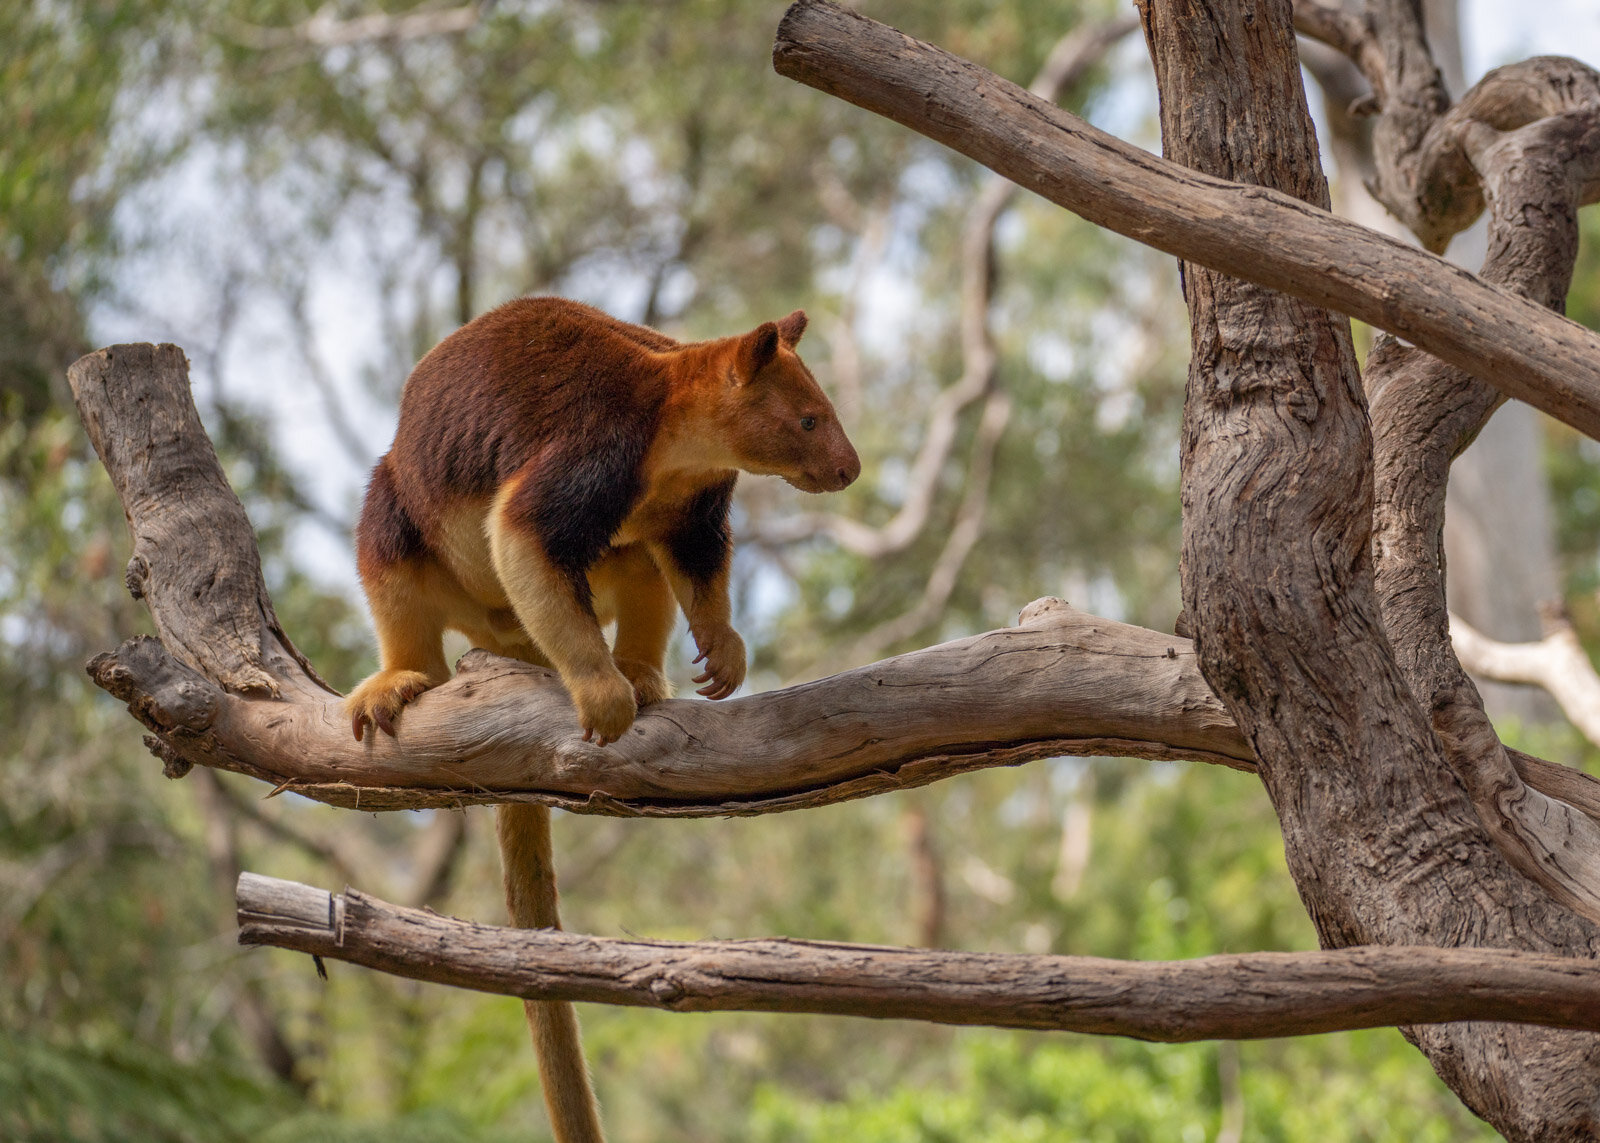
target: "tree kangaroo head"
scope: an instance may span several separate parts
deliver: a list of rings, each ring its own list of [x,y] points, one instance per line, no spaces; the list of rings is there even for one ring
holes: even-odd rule
[[[779,321],[763,323],[750,333],[731,341],[725,365],[728,388],[720,419],[727,443],[743,470],[757,474],[778,476],[805,492],[818,493],[844,489],[860,474],[860,460],[838,419],[835,409],[795,350],[808,321],[804,312],[798,310]]]

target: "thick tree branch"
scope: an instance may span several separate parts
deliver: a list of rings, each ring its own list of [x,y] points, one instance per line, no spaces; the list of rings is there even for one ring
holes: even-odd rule
[[[1411,947],[1216,956],[1176,962],[1129,962],[1087,957],[971,953],[780,939],[693,942],[618,940],[560,932],[490,927],[396,906],[350,889],[336,896],[312,887],[247,873],[238,880],[240,943],[293,949],[417,979],[530,999],[598,1002],[679,1012],[722,1011],[802,1012],[1120,1035],[1165,1042],[1276,1037],[1391,1025],[1467,1020],[1519,1021],[1600,1031],[1600,970],[1591,961],[1508,951]]]
[[[1056,601],[1029,608],[1023,625],[920,651],[781,691],[721,703],[673,699],[646,709],[623,741],[603,749],[582,741],[567,694],[552,673],[474,650],[462,659],[456,677],[409,706],[399,738],[356,744],[336,701],[272,701],[233,695],[172,660],[155,640],[133,640],[91,664],[91,674],[154,733],[146,743],[180,772],[196,763],[245,773],[322,802],[369,810],[535,800],[581,812],[627,816],[724,816],[806,807],[912,787],[975,769],[1070,754],[1189,758],[1249,769],[1242,742],[1193,669],[1186,640],[1088,616]]]
[[[757,813],[820,804],[928,783],[971,770],[1064,754],[1189,758],[1252,770],[1254,757],[1195,667],[1192,645],[1181,638],[1089,616],[1053,599],[1025,608],[1020,628],[991,632],[777,692],[723,702],[671,701],[645,709],[631,734],[604,750],[582,741],[566,693],[551,673],[475,651],[464,658],[455,679],[422,697],[407,711],[399,740],[376,735],[357,745],[336,699],[263,616],[271,614],[248,521],[223,476],[193,409],[179,349],[128,345],[88,356],[68,371],[81,414],[122,495],[135,541],[136,584],[172,645],[139,638],[89,664],[91,675],[153,732],[145,741],[177,777],[196,764],[238,771],[326,803],[375,810],[533,799],[596,814],[685,816]],[[1537,785],[1571,801],[1600,782],[1547,762]],[[237,667],[244,634],[256,638],[252,674]],[[231,574],[203,576],[206,566]]]
[[[193,406],[184,354],[175,346],[127,345],[85,356],[69,369],[69,382],[86,430],[121,499],[133,536],[133,554],[127,569],[128,591],[148,604],[162,644],[178,664],[237,694],[324,699],[335,694],[286,638],[278,622],[261,575],[259,551],[243,507],[228,484]]]
[[[1374,564],[1384,623],[1409,686],[1423,706],[1489,833],[1514,866],[1566,905],[1600,921],[1600,829],[1590,819],[1527,789],[1484,712],[1479,694],[1451,650],[1442,554],[1446,480],[1452,460],[1472,441],[1504,399],[1497,390],[1459,369],[1384,337],[1368,358],[1366,383],[1371,399],[1375,455]],[[1412,147],[1405,159],[1381,165],[1392,207],[1403,186],[1407,222],[1423,237],[1459,228],[1463,201],[1490,205],[1488,252],[1482,275],[1550,308],[1563,306],[1577,252],[1577,214],[1583,186],[1600,172],[1600,75],[1574,61],[1543,58],[1496,70],[1447,112],[1439,99],[1443,89],[1408,4],[1385,2],[1379,23],[1397,25],[1392,41],[1411,44],[1396,90],[1415,90],[1382,117],[1401,121],[1378,133],[1393,148]]]
[[[906,125],[989,166],[997,172],[1100,225],[1186,259],[1345,313],[1400,336],[1592,436],[1600,437],[1600,336],[1421,250],[1266,187],[1250,186],[1195,172],[1143,152],[966,61],[823,0],[802,0],[791,8],[779,30],[773,61],[781,73]],[[1591,201],[1600,187],[1585,184],[1582,201]]]

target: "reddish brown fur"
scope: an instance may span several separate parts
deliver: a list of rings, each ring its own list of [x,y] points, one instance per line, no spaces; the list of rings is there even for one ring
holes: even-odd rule
[[[489,496],[515,477],[519,483],[517,521],[538,535],[555,561],[572,572],[591,566],[613,539],[643,491],[645,453],[663,433],[715,434],[733,447],[672,491],[669,503],[651,502],[648,540],[670,535],[672,511],[739,470],[780,474],[809,492],[844,486],[860,469],[829,403],[792,348],[806,324],[799,312],[745,336],[685,346],[647,327],[622,322],[588,306],[556,299],[528,298],[509,303],[458,330],[422,359],[406,385],[395,443],[375,474],[371,492],[391,496],[364,509],[357,551],[365,581],[399,559],[437,550],[440,512],[454,504]],[[735,387],[727,383],[734,372],[764,383]],[[806,415],[817,418],[818,430],[795,428]]]
[[[662,669],[676,604],[685,612],[703,664],[701,695],[727,698],[745,677],[745,646],[730,624],[728,510],[738,470],[775,475],[809,492],[843,489],[859,472],[859,462],[826,398],[794,350],[807,324],[801,311],[741,336],[687,345],[571,301],[537,298],[514,300],[448,336],[419,363],[405,386],[395,444],[373,472],[357,533],[358,566],[379,637],[381,670],[357,687],[345,704],[358,740],[369,726],[394,735],[399,714],[413,698],[448,678],[441,637],[451,627],[489,650],[555,666],[572,697],[584,735],[604,745],[626,731],[640,705],[671,694]],[[570,1005],[528,1005],[555,1135],[564,1143],[599,1139],[599,1128]],[[536,806],[502,812],[500,834],[511,920],[522,927],[558,924],[548,853],[548,814]],[[616,620],[615,647],[606,647],[600,624]]]

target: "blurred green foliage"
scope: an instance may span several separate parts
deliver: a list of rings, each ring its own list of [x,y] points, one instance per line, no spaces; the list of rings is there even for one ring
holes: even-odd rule
[[[898,1089],[881,1095],[857,1090],[840,1102],[817,1103],[769,1084],[758,1091],[748,1138],[768,1143],[847,1139],[861,1143],[1044,1143],[1061,1140],[1125,1143],[1166,1140],[1200,1143],[1220,1137],[1224,1116],[1219,1075],[1231,1069],[1245,1138],[1279,1143],[1399,1140],[1433,1143],[1499,1137],[1468,1114],[1441,1084],[1419,1083],[1407,1058],[1415,1055],[1392,1029],[1340,1036],[1332,1045],[1288,1042],[1159,1046],[1125,1040],[1103,1045],[1057,1040],[1030,1042],[1022,1037],[962,1036],[953,1044],[952,1081],[936,1089]]]
[[[462,33],[316,41],[307,30],[370,13],[428,14],[435,6],[265,0],[27,0],[0,11],[0,119],[0,206],[0,649],[0,1138],[24,1140],[493,1140],[544,1136],[543,1110],[519,1004],[331,965],[325,983],[302,956],[235,948],[230,886],[237,867],[376,892],[486,921],[500,917],[497,863],[486,813],[360,815],[278,798],[225,774],[164,781],[124,711],[86,682],[83,660],[148,626],[120,582],[128,548],[118,504],[66,405],[61,372],[106,312],[176,320],[186,292],[152,288],[129,267],[163,250],[209,307],[186,337],[207,425],[260,534],[269,582],[283,625],[329,679],[349,686],[371,663],[362,611],[311,567],[295,536],[344,525],[279,454],[287,427],[266,420],[225,365],[242,316],[271,307],[316,318],[319,268],[337,262],[336,289],[364,288],[382,334],[352,368],[376,400],[392,402],[411,360],[462,320],[520,291],[565,291],[690,336],[725,333],[803,306],[812,314],[806,359],[839,394],[869,475],[829,507],[873,524],[894,516],[932,399],[959,374],[957,247],[983,172],[903,130],[773,76],[767,57],[781,2],[493,3]],[[1266,798],[1253,778],[1203,767],[1100,760],[1042,763],[826,810],[710,823],[557,818],[566,921],[576,931],[683,938],[767,935],[1148,958],[1313,946]],[[683,1015],[586,1008],[586,1039],[613,1136],[628,1140],[1214,1139],[1226,1119],[1254,1140],[1488,1138],[1393,1031],[1266,1044],[1169,1046],[799,1016]],[[1176,433],[1184,357],[1183,316],[1172,265],[1036,200],[1019,198],[997,230],[992,324],[1014,413],[1000,446],[982,534],[938,616],[890,650],[1008,623],[1033,596],[1054,593],[1140,623],[1168,625],[1176,610]],[[766,684],[842,665],[840,647],[900,613],[922,592],[965,489],[977,409],[965,411],[925,529],[902,551],[867,560],[820,539],[740,553],[743,622]],[[1111,10],[1095,0],[881,1],[869,12],[1026,83],[1062,32]],[[1600,515],[1580,490],[1600,486],[1579,455],[1565,497],[1572,567],[1593,570]],[[203,220],[161,209],[206,179],[227,240],[196,252],[170,241]],[[751,481],[739,527],[814,505]],[[1093,109],[1110,65],[1067,98]]]

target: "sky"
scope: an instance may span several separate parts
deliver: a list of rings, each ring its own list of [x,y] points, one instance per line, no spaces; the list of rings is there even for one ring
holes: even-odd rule
[[[1487,69],[1512,60],[1540,54],[1567,54],[1600,68],[1600,8],[1591,0],[1534,0],[1530,3],[1509,4],[1504,0],[1462,0],[1464,51],[1469,79],[1479,77]]]

